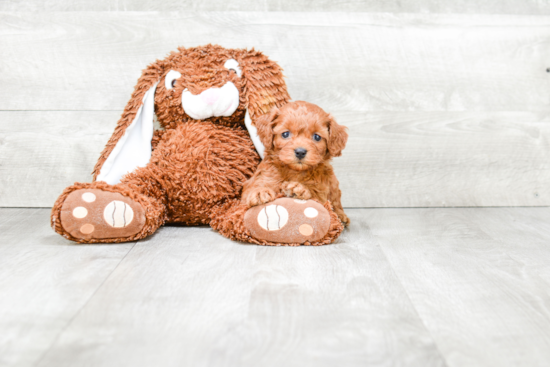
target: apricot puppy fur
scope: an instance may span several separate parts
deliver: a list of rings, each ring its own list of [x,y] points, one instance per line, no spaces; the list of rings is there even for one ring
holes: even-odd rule
[[[255,122],[260,139],[265,147],[265,157],[252,177],[244,183],[242,201],[250,207],[267,203],[274,200],[281,194],[299,199],[314,199],[324,204],[327,200],[331,202],[338,217],[346,227],[351,222],[344,212],[341,202],[341,193],[338,182],[330,162],[331,158],[340,156],[348,138],[346,128],[338,124],[333,117],[318,106],[304,101],[297,101],[286,104],[279,109],[275,108]]]

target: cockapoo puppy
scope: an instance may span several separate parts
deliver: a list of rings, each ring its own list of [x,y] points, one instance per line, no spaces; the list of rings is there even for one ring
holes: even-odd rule
[[[313,199],[323,204],[329,199],[340,220],[346,227],[351,222],[343,210],[341,202],[341,193],[338,182],[330,162],[331,158],[340,156],[348,138],[346,128],[338,124],[333,117],[318,106],[304,101],[295,101],[287,104],[280,109],[274,108],[268,113],[256,121],[258,135],[265,148],[265,156],[252,178],[244,183],[242,198],[243,202],[250,207],[273,201],[281,194],[299,199]]]

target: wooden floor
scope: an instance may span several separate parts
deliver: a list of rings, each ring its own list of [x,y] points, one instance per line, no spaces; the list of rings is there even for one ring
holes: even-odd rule
[[[0,366],[354,366],[549,366],[550,358],[550,208],[435,208],[427,209],[348,209],[353,224],[334,245],[317,248],[270,248],[230,242],[208,228],[165,227],[148,240],[118,245],[76,245],[55,234],[48,226],[48,209],[0,209]]]

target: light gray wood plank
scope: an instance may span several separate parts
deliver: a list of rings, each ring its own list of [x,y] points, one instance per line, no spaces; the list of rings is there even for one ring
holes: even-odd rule
[[[550,115],[545,113],[520,112],[376,112],[332,111],[337,120],[349,128],[350,139],[342,157],[332,161],[341,184],[344,207],[426,207],[449,206],[535,206],[550,205],[550,154],[548,142],[550,138]],[[0,198],[0,206],[29,207],[50,207],[65,187],[77,181],[88,183],[91,179],[90,173],[97,158],[118,120],[120,112],[83,111],[79,112],[32,112],[0,112]]]
[[[387,111],[547,110],[550,105],[550,76],[547,72],[550,49],[544,45],[550,42],[550,18],[546,16],[443,14],[331,13],[261,12],[20,12],[0,14],[0,71],[0,110],[122,110],[143,67],[178,47],[217,43],[227,47],[256,47],[280,63],[285,70],[291,96],[295,99],[321,104],[330,110]]]
[[[121,112],[88,111],[84,112],[45,112],[41,111],[21,112],[5,112],[0,112],[0,206],[11,207],[51,207],[64,188],[76,182],[91,182],[93,166],[113,131]]]
[[[44,366],[52,365],[111,366],[123,365],[142,366],[199,366],[204,365],[217,338],[238,325],[247,317],[253,280],[253,269],[256,247],[231,242],[206,227],[164,227],[152,237],[139,242],[111,278],[93,298],[64,333],[39,365]]]
[[[550,116],[545,113],[515,112],[405,112],[363,113],[341,112],[334,115],[349,128],[349,142],[342,157],[334,160],[334,166],[342,187],[344,205],[348,207],[415,207],[480,206],[527,206],[550,205],[550,148],[548,144],[550,136]]]
[[[265,248],[231,243],[206,228],[166,228],[136,246],[71,321],[61,310],[83,307],[80,298],[88,282],[123,256],[122,245],[70,246],[46,228],[47,210],[0,209],[0,350],[2,366],[32,366],[53,340],[50,336],[64,330],[38,366],[150,365],[237,366],[277,365],[318,366],[394,365],[503,366],[545,366],[550,356],[550,279],[549,262],[550,208],[492,208],[448,209],[390,209],[348,210],[353,225],[335,245],[319,248]]]
[[[206,228],[164,228],[149,240],[139,242],[104,285],[60,337],[38,366],[114,366],[122,364],[136,366],[372,366],[445,366],[444,362],[379,248],[356,210],[349,213],[355,224],[335,245],[318,248],[266,248],[233,243]]]
[[[251,296],[248,319],[215,344],[217,358],[210,364],[218,366],[402,366],[444,366],[445,363],[403,291],[376,240],[372,235],[359,210],[348,210],[353,224],[334,245],[317,248],[258,248],[254,278],[256,282]],[[228,355],[235,363],[221,363]]]
[[[530,0],[490,0],[486,1],[466,0],[460,1],[426,0],[405,1],[391,0],[353,0],[341,1],[319,0],[243,0],[235,2],[216,0],[201,1],[181,0],[81,0],[68,1],[38,0],[3,0],[0,4],[0,11],[193,11],[308,11],[342,11],[385,12],[454,13],[536,14],[550,14],[550,4],[544,1]]]
[[[49,225],[49,209],[0,209],[0,366],[33,366],[53,343],[57,337],[79,311],[84,306],[132,247],[134,243],[126,244],[97,246],[93,245],[80,246],[70,242],[53,232]]]
[[[422,319],[450,367],[469,366],[547,366],[550,359],[550,274],[548,266],[550,259],[549,237],[550,233],[550,208],[472,208],[466,209],[434,209],[361,211]]]

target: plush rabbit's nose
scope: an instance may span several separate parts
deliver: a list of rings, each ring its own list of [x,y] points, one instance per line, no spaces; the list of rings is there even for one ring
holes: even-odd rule
[[[205,103],[209,105],[213,105],[219,98],[220,96],[219,89],[209,89],[204,91],[200,94],[201,98]]]

